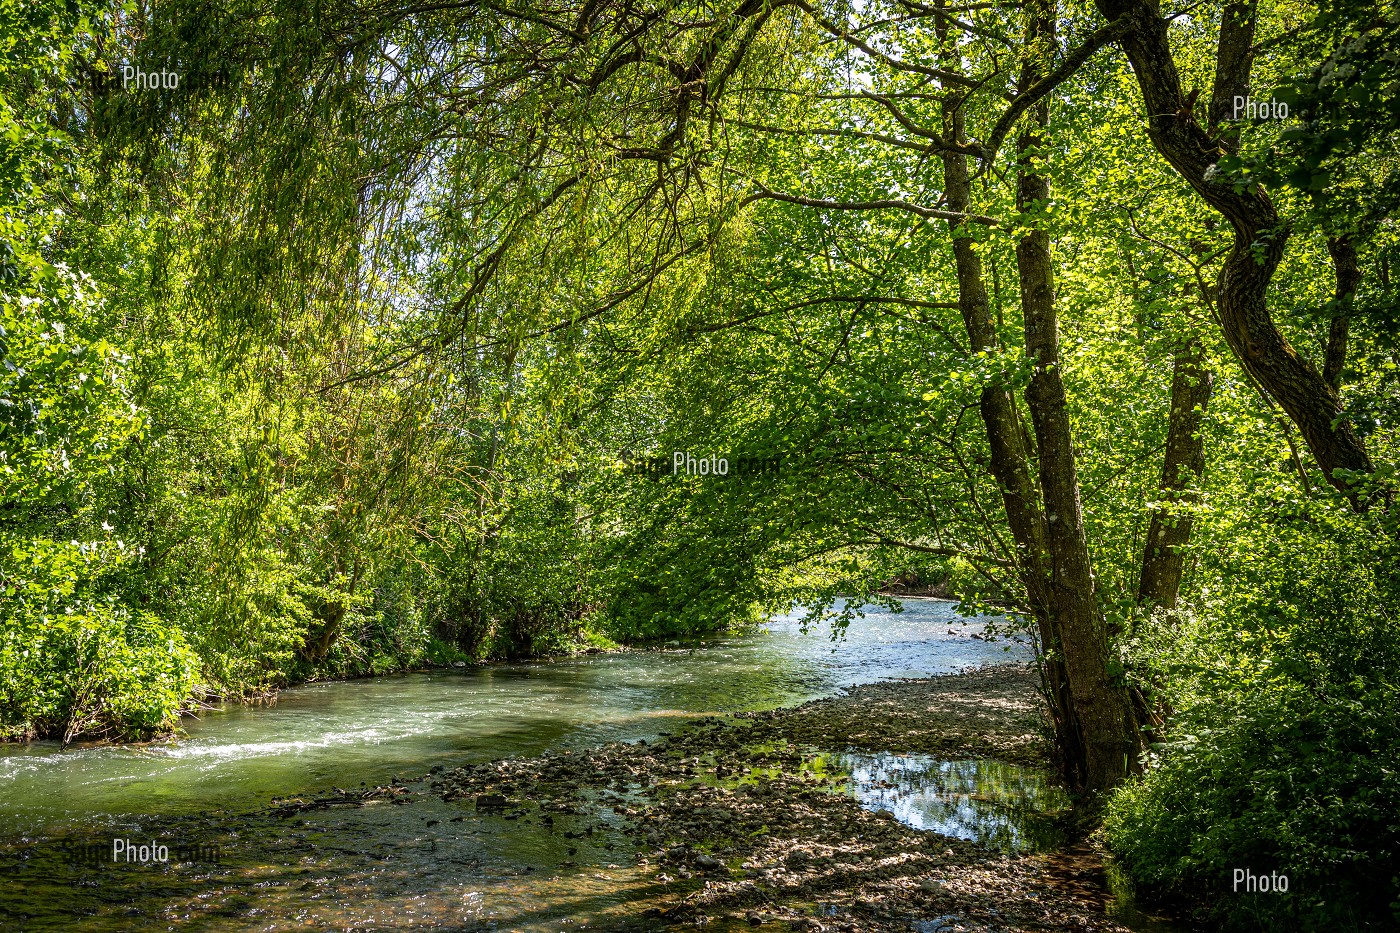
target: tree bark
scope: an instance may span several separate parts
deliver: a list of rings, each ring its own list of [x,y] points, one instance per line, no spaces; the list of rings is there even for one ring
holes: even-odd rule
[[[1223,124],[1234,117],[1234,97],[1248,96],[1254,55],[1253,45],[1256,21],[1257,0],[1246,2],[1232,2],[1222,11],[1214,84],[1208,116],[1210,134],[1218,135]],[[1229,148],[1233,151],[1238,139],[1238,129],[1226,130],[1229,136]]]
[[[1362,276],[1356,249],[1347,237],[1329,238],[1328,250],[1333,262],[1336,282],[1335,297],[1337,304],[1337,312],[1330,325],[1322,375],[1334,393],[1340,396],[1341,380],[1347,354],[1349,334],[1349,310],[1346,306],[1354,295],[1360,283]]]
[[[1213,386],[1213,375],[1204,365],[1203,352],[1199,340],[1189,339],[1174,352],[1168,432],[1159,492],[1159,504],[1151,516],[1143,556],[1137,597],[1139,606],[1175,610],[1183,575],[1184,551],[1192,535],[1193,517],[1189,508],[1197,500],[1190,488],[1202,475],[1204,467],[1204,444],[1200,429]]]
[[[1051,570],[1045,518],[1030,465],[1030,441],[1008,386],[989,384],[982,389],[978,408],[988,437],[991,472],[998,485],[1016,553],[1018,574],[1025,587],[1041,646],[1040,660],[1044,694],[1051,714],[1060,772],[1072,787],[1083,782],[1083,742],[1070,691],[1060,638],[1051,609],[1050,584]],[[994,352],[1001,347],[987,294],[982,263],[972,238],[958,235],[958,222],[950,221],[959,293],[959,307],[973,352]],[[946,149],[943,154],[945,203],[950,211],[965,214],[971,212],[971,187],[966,155]],[[944,98],[943,113],[945,138],[960,144],[967,142],[960,101]],[[947,38],[945,26],[939,38]]]
[[[1217,160],[1228,151],[1228,142],[1209,135],[1196,121],[1184,97],[1158,0],[1096,0],[1097,9],[1107,18],[1132,17],[1132,27],[1119,42],[1132,65],[1144,99],[1149,134],[1156,148],[1211,207],[1232,224],[1235,243],[1221,270],[1218,289],[1220,318],[1227,342],[1244,367],[1283,408],[1299,428],[1329,482],[1361,508],[1347,477],[1338,471],[1373,472],[1371,461],[1359,436],[1344,418],[1334,392],[1313,364],[1301,357],[1276,328],[1265,299],[1270,282],[1282,258],[1288,235],[1267,195],[1257,187],[1238,193],[1232,184],[1212,181]]]
[[[1016,246],[1027,355],[1033,360],[1033,372],[1026,394],[1038,450],[1039,483],[1044,504],[1051,568],[1048,609],[1060,636],[1070,693],[1083,740],[1082,790],[1110,789],[1136,767],[1139,742],[1135,718],[1127,687],[1109,671],[1109,631],[1098,606],[1082,513],[1075,455],[1058,350],[1058,327],[1049,236],[1045,229],[1031,229]],[[1049,201],[1049,181],[1037,170],[1043,129],[1048,123],[1048,101],[1042,101],[1028,112],[1032,126],[1018,138],[1018,205],[1024,216],[1041,208]],[[1028,23],[1020,87],[1030,87],[1041,77],[1054,52],[1055,0],[1033,0],[1027,5]]]

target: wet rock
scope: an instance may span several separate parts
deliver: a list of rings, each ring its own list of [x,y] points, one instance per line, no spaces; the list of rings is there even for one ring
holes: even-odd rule
[[[1043,856],[1004,857],[977,844],[910,828],[888,811],[868,811],[842,787],[848,776],[826,774],[813,757],[816,750],[846,748],[948,757],[986,756],[1014,762],[1035,759],[1035,730],[1017,722],[1018,710],[1036,710],[1034,672],[1005,669],[927,680],[857,686],[846,695],[789,709],[692,723],[654,743],[604,745],[580,752],[499,761],[449,771],[433,787],[447,799],[514,798],[539,804],[542,824],[551,821],[547,812],[628,817],[620,828],[638,848],[636,862],[650,878],[669,886],[651,916],[688,926],[719,918],[753,922],[785,921],[790,929],[887,933],[932,930],[984,933],[1033,928],[1044,933],[1125,933],[1082,886],[1063,887],[1050,880]],[[930,903],[973,911],[971,916],[942,915],[934,927],[927,919]],[[578,821],[561,827],[573,840],[589,834]],[[731,861],[744,864],[743,878],[732,878],[723,869]],[[815,903],[822,915],[819,921],[799,916]]]
[[[475,802],[477,809],[502,809],[506,807],[510,801],[505,795],[498,793],[482,793],[477,796]]]

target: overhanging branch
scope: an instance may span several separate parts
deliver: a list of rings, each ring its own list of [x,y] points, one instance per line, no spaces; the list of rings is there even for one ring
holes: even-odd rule
[[[1055,88],[1069,78],[1102,47],[1126,34],[1131,27],[1130,17],[1122,16],[1095,31],[1077,48],[1066,56],[1059,66],[1047,75],[1016,95],[1008,108],[998,120],[980,156],[981,164],[979,173],[985,170],[994,160],[999,149],[1020,117]]]
[[[1003,223],[995,218],[983,215],[939,210],[899,199],[884,199],[853,202],[811,198],[763,189],[750,195],[739,204],[741,208],[759,200],[772,200],[828,210],[855,211],[884,210],[901,210],[931,220],[944,220],[956,223],[971,222],[991,227],[1000,227]]]

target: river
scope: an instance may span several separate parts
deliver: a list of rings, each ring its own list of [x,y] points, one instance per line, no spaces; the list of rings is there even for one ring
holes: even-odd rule
[[[984,638],[984,620],[963,620],[947,602],[910,599],[901,613],[870,606],[836,642],[821,623],[805,629],[796,615],[776,617],[759,633],[646,650],[318,685],[286,690],[269,706],[231,706],[187,722],[182,737],[142,746],[68,748],[44,742],[0,749],[0,928],[27,930],[247,929],[471,929],[538,930],[621,928],[637,922],[651,883],[632,866],[625,837],[604,832],[579,843],[414,792],[412,805],[337,808],[289,817],[272,806],[280,799],[399,782],[412,793],[431,768],[619,741],[652,740],[694,716],[788,706],[879,679],[923,676],[1029,657],[1023,643]],[[994,762],[946,762],[890,756],[834,756],[833,764],[852,773],[851,791],[869,808],[886,808],[911,825],[1020,848],[1042,844],[1036,813],[1063,806],[1063,797],[1039,772]],[[169,863],[111,864],[116,839],[179,850]]]

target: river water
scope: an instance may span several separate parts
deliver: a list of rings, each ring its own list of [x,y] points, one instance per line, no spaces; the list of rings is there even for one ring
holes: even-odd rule
[[[621,740],[652,739],[698,715],[782,707],[880,679],[923,676],[1029,657],[1019,642],[984,638],[984,621],[962,619],[948,602],[910,599],[902,613],[871,607],[836,642],[822,623],[805,626],[797,616],[776,617],[762,632],[652,650],[311,686],[284,691],[273,705],[222,709],[186,723],[187,736],[141,747],[59,748],[53,744],[0,747],[0,930],[116,930],[458,929],[540,930],[622,928],[636,921],[653,885],[633,867],[626,836],[604,832],[576,842],[416,793],[414,803],[318,811],[289,818],[273,809],[274,799],[403,781],[412,791],[431,768]],[[1062,808],[1065,799],[1040,772],[992,762],[835,755],[831,763],[852,775],[851,794],[916,826],[1017,849],[1045,842],[1040,811]],[[150,865],[110,863],[115,839],[179,848],[183,858]]]

